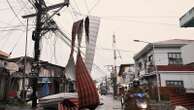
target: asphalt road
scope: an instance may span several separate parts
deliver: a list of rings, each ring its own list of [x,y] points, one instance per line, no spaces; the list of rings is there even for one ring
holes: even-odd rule
[[[104,95],[100,96],[100,98],[101,103],[103,103],[103,104],[98,106],[96,110],[122,110],[121,107],[120,100],[115,100],[112,95]],[[22,107],[24,108],[16,107],[11,107],[7,106],[6,109],[1,109],[0,107],[0,110],[33,110],[29,107]],[[37,110],[44,110],[40,108],[36,108],[38,109],[34,109]]]
[[[99,107],[95,110],[122,110],[121,107],[120,100],[115,100],[112,95],[102,95],[100,98],[100,99],[103,104],[104,105],[99,105]]]

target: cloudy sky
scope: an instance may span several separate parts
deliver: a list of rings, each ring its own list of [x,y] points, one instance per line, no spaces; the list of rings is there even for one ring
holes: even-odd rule
[[[117,61],[117,65],[124,63],[133,63],[133,55],[143,48],[147,44],[133,42],[134,39],[137,39],[152,42],[171,39],[194,39],[194,29],[190,28],[179,28],[179,18],[186,12],[191,8],[192,8],[194,4],[194,0],[70,0],[70,7],[62,9],[60,13],[62,15],[53,17],[62,30],[70,37],[71,30],[73,22],[88,15],[100,16],[101,20],[100,28],[98,36],[97,48],[94,62],[101,68],[101,70],[95,67],[92,75],[94,78],[98,78],[109,73],[104,66],[113,64],[112,39],[112,35],[115,34],[117,42],[117,47],[120,51],[120,57]],[[1,0],[0,3],[0,49],[8,53],[13,51],[11,57],[24,56],[25,34],[25,30],[26,20],[22,19],[21,16],[27,14],[32,13],[35,11],[27,0]],[[65,66],[67,62],[69,53],[69,48],[66,44],[53,34],[49,32],[42,40],[42,48],[41,59],[60,65]],[[27,54],[30,56],[33,56],[33,43],[31,39],[31,33],[35,21],[34,18],[30,18],[29,23],[30,25],[28,35],[29,36],[28,43],[28,50]],[[45,0],[48,6],[49,5],[62,2],[64,0]]]

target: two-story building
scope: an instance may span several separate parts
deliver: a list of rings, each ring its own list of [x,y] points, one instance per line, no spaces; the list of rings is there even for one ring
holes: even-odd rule
[[[185,57],[183,57],[183,52],[182,48],[192,43],[194,43],[194,40],[174,39],[170,40],[169,40],[151,43],[146,45],[141,51],[134,56],[135,63],[136,67],[136,72],[141,79],[145,79],[143,80],[146,81],[150,88],[156,87],[157,85],[157,79],[156,74],[158,74],[159,78],[159,83],[160,87],[180,87],[185,88],[186,92],[194,92],[194,67],[190,65],[183,63],[184,60],[185,62]],[[153,52],[153,48],[154,46],[154,50]]]

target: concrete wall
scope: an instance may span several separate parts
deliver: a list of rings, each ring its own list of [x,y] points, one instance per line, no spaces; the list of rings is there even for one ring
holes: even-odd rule
[[[181,52],[180,48],[158,48],[160,49],[156,49],[155,53],[156,59],[156,64],[159,65],[168,65],[169,61],[168,63],[168,53],[171,52]]]
[[[194,51],[193,53],[194,49],[194,42],[193,44],[187,45],[181,48],[182,55],[183,59],[183,64],[189,64],[194,62]]]
[[[166,80],[179,80],[183,81],[184,85],[185,88],[188,89],[194,89],[194,72],[164,72],[166,73],[162,72],[164,73],[160,73],[161,82],[161,86],[164,87],[166,86]]]

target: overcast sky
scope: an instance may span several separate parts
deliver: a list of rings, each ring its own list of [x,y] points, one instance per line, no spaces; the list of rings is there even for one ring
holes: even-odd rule
[[[104,66],[113,64],[113,54],[112,50],[103,50],[103,48],[112,48],[112,36],[115,32],[117,43],[117,48],[121,50],[120,52],[121,58],[117,60],[117,65],[124,63],[133,63],[133,58],[134,54],[141,50],[146,44],[133,42],[134,39],[137,39],[151,42],[172,39],[194,39],[194,29],[190,28],[185,29],[179,27],[179,18],[186,12],[194,6],[194,0],[70,0],[71,6],[60,11],[61,16],[55,16],[54,18],[58,24],[65,33],[70,36],[72,26],[73,22],[87,15],[92,15],[101,17],[101,21],[97,44],[97,49],[94,63],[101,67],[104,72],[100,72],[99,69],[95,68],[92,74],[93,78],[97,78],[102,76],[108,74],[108,73]],[[20,30],[8,31],[4,27],[8,27],[15,28],[12,26],[21,25],[21,24],[9,7],[7,0],[0,0],[0,15],[1,13],[0,22],[0,49],[4,51],[10,53],[13,49],[13,53],[11,57],[24,56],[25,32],[25,28],[26,27],[22,26],[16,29],[22,29],[23,31]],[[65,66],[67,62],[69,53],[69,48],[64,42],[59,39],[53,34],[49,34],[43,38],[42,43],[42,53],[41,58],[50,62]],[[25,25],[27,22],[20,17],[23,15],[35,12],[27,1],[27,0],[8,0],[21,22]],[[33,43],[31,40],[31,31],[29,31],[28,51],[28,55],[31,56],[33,55]],[[45,0],[49,6],[50,5],[61,2],[64,0]],[[55,60],[54,47],[54,41],[56,41],[56,58]],[[30,21],[30,25],[33,25],[35,19],[31,18]],[[33,26],[30,26],[30,29],[33,30]]]

